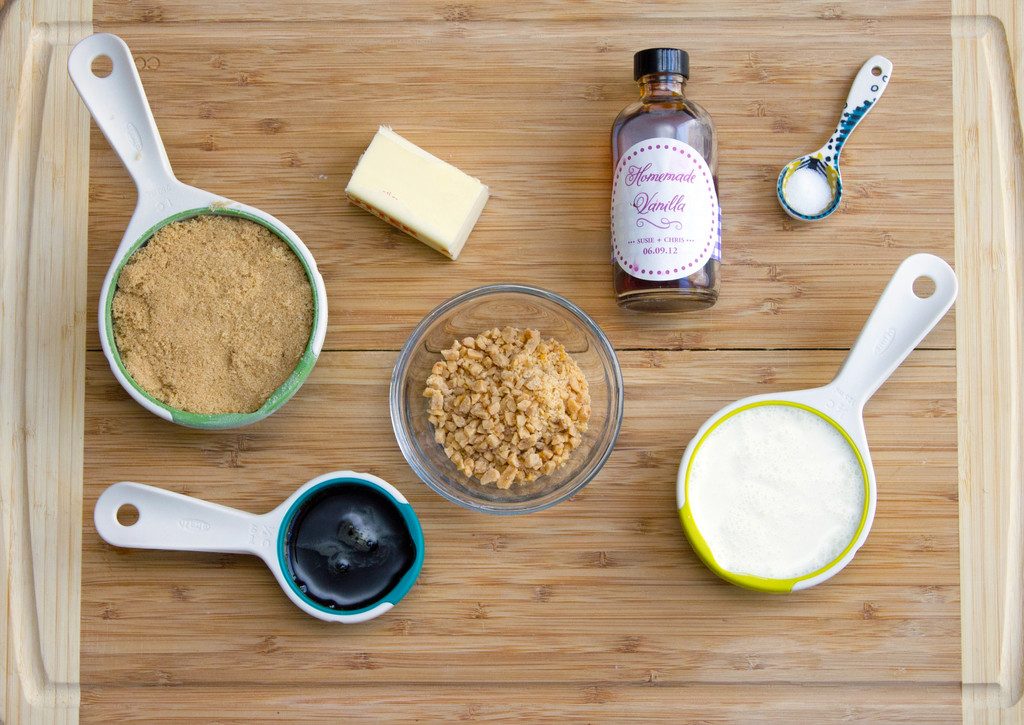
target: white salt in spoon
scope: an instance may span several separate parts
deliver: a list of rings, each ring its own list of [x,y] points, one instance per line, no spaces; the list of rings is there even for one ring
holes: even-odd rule
[[[874,516],[876,501],[876,483],[863,421],[863,409],[866,402],[946,313],[956,298],[958,286],[955,274],[946,262],[931,254],[914,254],[901,264],[885,289],[835,379],[825,386],[806,390],[758,395],[739,400],[721,409],[703,424],[687,447],[681,461],[677,481],[677,501],[684,532],[703,563],[725,580],[743,587],[770,592],[788,592],[808,588],[829,579],[846,566],[866,539]],[[813,571],[786,579],[759,576],[728,570],[717,561],[694,515],[688,493],[694,460],[710,434],[733,415],[761,406],[791,406],[809,412],[834,427],[849,445],[856,457],[864,479],[864,502],[860,522],[852,539],[833,560]],[[934,282],[934,291],[926,298],[914,292],[915,281],[923,277]],[[809,530],[798,528],[799,522],[794,522],[794,530]],[[785,457],[785,451],[776,451],[779,456]],[[810,541],[808,548],[819,542]]]
[[[794,159],[782,168],[777,181],[777,197],[784,211],[792,217],[804,221],[816,221],[830,216],[839,206],[843,191],[839,162],[841,151],[852,132],[874,106],[885,91],[891,76],[893,65],[887,58],[876,54],[862,66],[852,85],[842,114],[834,133],[822,147],[815,152]]]
[[[180,182],[174,175],[143,88],[131,51],[120,37],[110,34],[93,34],[78,43],[69,56],[67,71],[96,123],[136,184],[138,195],[136,206],[106,275],[100,292],[99,333],[102,348],[114,375],[125,390],[144,408],[164,419],[184,426],[207,429],[233,428],[251,424],[272,414],[287,402],[309,376],[321,350],[326,335],[327,301],[325,286],[313,256],[298,236],[280,220],[258,209]],[[119,276],[127,260],[162,227],[175,221],[208,214],[241,217],[265,226],[289,246],[303,264],[313,292],[313,323],[309,341],[293,372],[256,412],[244,413],[201,414],[176,409],[150,395],[128,374],[115,344],[111,310]],[[112,66],[108,75],[101,75],[94,71],[94,62],[106,57]]]

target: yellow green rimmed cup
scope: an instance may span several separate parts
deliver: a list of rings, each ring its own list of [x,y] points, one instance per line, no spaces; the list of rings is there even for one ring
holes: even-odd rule
[[[812,586],[837,572],[850,561],[866,538],[876,504],[875,489],[869,463],[845,429],[829,416],[810,406],[774,396],[767,396],[759,400],[744,399],[715,416],[700,432],[687,452],[685,469],[682,473],[680,516],[684,531],[701,561],[722,578],[745,588],[771,592],[787,592]],[[699,517],[693,488],[695,464],[702,456],[715,454],[707,451],[709,438],[730,424],[735,425],[742,417],[770,412],[782,413],[808,424],[832,431],[837,447],[849,447],[841,452],[858,479],[856,488],[849,487],[845,493],[856,512],[849,517],[848,526],[853,530],[849,540],[831,547],[834,553],[824,565],[817,565],[805,573],[783,578],[772,578],[750,571],[735,571],[728,568],[727,560],[720,560],[712,550],[710,532],[703,532],[696,522]],[[804,529],[810,529],[813,522],[803,520],[799,525]],[[715,496],[714,492],[704,492],[703,496]],[[780,446],[786,444],[779,435]]]
[[[899,265],[835,379],[824,387],[747,397],[724,407],[703,424],[684,451],[677,478],[677,505],[684,533],[701,561],[722,579],[745,588],[774,593],[794,592],[820,584],[844,569],[867,539],[876,509],[876,482],[863,421],[864,404],[947,312],[957,295],[957,279],[952,269],[942,260],[930,254],[915,254]],[[719,449],[709,444],[709,439],[739,421],[767,411],[794,417],[817,429],[817,442],[825,430],[837,460],[857,473],[848,479],[864,486],[859,492],[850,487],[851,495],[859,494],[859,516],[848,517],[848,537],[839,541],[821,539],[813,520],[815,513],[798,500],[793,502],[794,517],[779,535],[799,544],[803,535],[808,550],[830,551],[828,562],[779,577],[762,575],[753,565],[747,571],[723,565],[722,559],[728,557],[725,535],[754,538],[743,525],[736,525],[741,518],[759,510],[756,487],[740,486],[740,496],[749,495],[751,505],[743,512],[720,505],[715,516],[701,513],[701,506],[695,506],[695,467]],[[761,426],[758,441],[778,448],[741,449],[741,455],[748,456],[741,469],[744,476],[757,477],[758,467],[791,451],[793,460],[798,460],[800,440],[780,427]],[[921,277],[931,281],[935,289],[929,293],[914,291]],[[728,545],[745,545],[745,540],[728,540]],[[716,495],[712,488],[701,496]]]
[[[186,184],[175,178],[130,51],[122,39],[112,34],[96,34],[83,39],[71,52],[68,62],[69,74],[95,121],[137,185],[138,203],[108,270],[100,294],[98,327],[102,347],[113,374],[125,390],[143,407],[163,419],[189,427],[205,429],[235,428],[253,423],[271,415],[288,401],[310,375],[324,343],[327,321],[327,300],[325,286],[312,255],[297,235],[281,221],[263,211]],[[285,243],[301,262],[310,285],[313,302],[313,318],[308,341],[293,371],[255,412],[203,414],[177,409],[151,396],[128,374],[115,344],[111,310],[117,283],[126,261],[163,226],[189,218],[208,214],[243,218],[266,227]],[[103,76],[93,71],[94,62],[103,58],[109,59],[110,72]]]

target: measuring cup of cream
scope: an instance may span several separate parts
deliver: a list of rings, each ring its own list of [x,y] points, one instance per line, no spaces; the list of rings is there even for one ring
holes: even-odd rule
[[[425,547],[420,523],[410,504],[396,488],[374,475],[338,470],[310,480],[268,514],[256,515],[147,485],[123,481],[110,486],[99,496],[94,513],[95,529],[107,543],[121,547],[256,555],[263,560],[293,603],[308,614],[325,621],[351,624],[370,620],[390,610],[411,589],[422,567]],[[118,515],[124,509],[137,511],[137,521],[122,525]]]
[[[104,33],[86,37],[75,46],[68,59],[69,75],[97,124],[136,184],[138,195],[136,207],[105,277],[100,293],[99,334],[104,354],[117,381],[140,405],[161,418],[189,427],[208,429],[232,428],[247,425],[267,417],[287,402],[309,376],[322,348],[326,333],[327,317],[326,290],[314,258],[298,236],[282,222],[263,211],[186,184],[175,178],[129,48],[119,36]],[[188,218],[210,214],[241,218],[262,225],[282,240],[301,261],[312,290],[313,316],[309,340],[293,372],[256,411],[245,413],[199,413],[176,409],[147,392],[127,372],[114,340],[112,307],[119,277],[129,258],[165,226]],[[110,59],[110,73],[102,76],[94,72],[94,62],[102,58]]]
[[[814,586],[834,576],[851,560],[868,535],[876,507],[876,482],[862,417],[864,404],[951,307],[957,293],[957,279],[948,264],[931,254],[915,254],[899,265],[834,381],[820,388],[747,397],[724,407],[704,423],[684,451],[677,478],[677,499],[683,530],[701,561],[720,577],[739,586],[770,592],[789,592]],[[914,292],[915,281],[923,277],[931,280],[935,291],[924,297]]]

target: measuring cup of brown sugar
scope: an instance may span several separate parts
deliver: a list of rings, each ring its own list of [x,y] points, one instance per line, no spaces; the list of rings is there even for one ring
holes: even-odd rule
[[[289,227],[264,211],[183,183],[174,176],[130,50],[122,39],[112,34],[96,34],[82,40],[71,52],[68,63],[69,74],[95,121],[137,185],[137,205],[105,277],[99,297],[99,333],[103,351],[118,382],[140,405],[163,419],[193,428],[218,429],[245,426],[269,416],[291,398],[310,374],[324,342],[327,320],[327,298],[323,280],[307,247]],[[304,305],[301,318],[294,315],[272,295],[256,301],[241,294],[233,310],[227,298],[216,300],[221,316],[238,321],[234,333],[242,341],[278,328],[264,323],[268,315],[281,317],[281,325],[302,324],[310,329],[288,328],[298,343],[275,354],[272,366],[246,359],[234,360],[237,351],[196,349],[176,363],[198,396],[215,393],[239,380],[253,382],[246,394],[256,399],[237,403],[227,394],[213,403],[182,401],[184,382],[166,378],[177,371],[158,370],[152,374],[142,362],[131,371],[120,346],[113,312],[126,265],[140,263],[144,255],[132,257],[153,242],[148,254],[165,240],[202,232],[202,227],[216,228],[221,239],[231,228],[252,237],[257,248],[291,267],[291,274],[309,282],[311,304]],[[187,277],[207,278],[207,289],[237,282],[226,270],[218,280],[218,265],[199,262]],[[177,335],[200,329],[200,323],[185,316],[166,325]],[[174,356],[188,350],[189,346],[174,338],[152,343]],[[226,361],[215,377],[202,379],[203,365],[218,358]],[[134,316],[143,318],[140,327],[151,326],[145,308]],[[279,344],[274,338],[257,340],[254,347]],[[178,296],[187,308],[189,289],[181,289]],[[145,362],[167,363],[158,355]],[[195,300],[192,309],[202,308],[204,300]],[[298,265],[282,250],[290,250]],[[208,237],[192,237],[201,244]]]

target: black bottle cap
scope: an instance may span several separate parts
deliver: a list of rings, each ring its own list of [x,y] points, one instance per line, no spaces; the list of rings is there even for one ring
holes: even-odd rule
[[[650,48],[634,53],[634,80],[638,80],[645,75],[656,73],[676,73],[688,78],[689,74],[689,60],[687,51],[674,48]]]

